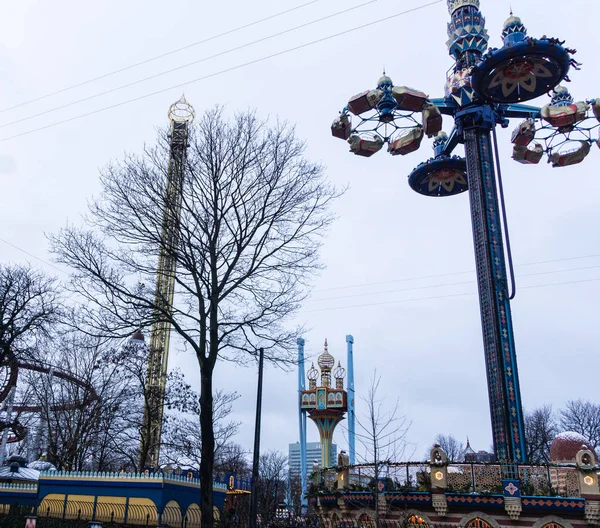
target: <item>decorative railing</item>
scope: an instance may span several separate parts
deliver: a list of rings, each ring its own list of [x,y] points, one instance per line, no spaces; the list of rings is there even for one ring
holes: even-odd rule
[[[2,482],[4,483],[0,483],[0,491],[30,491],[37,492],[37,484],[33,483],[6,483]]]
[[[200,485],[200,479],[190,476],[160,473],[154,473],[118,472],[75,471],[40,471],[40,478],[54,478],[67,479],[71,478],[106,479],[116,479],[148,481],[162,481]],[[227,484],[219,481],[213,481],[213,489],[227,489]]]
[[[521,496],[556,496],[576,498],[590,492],[600,493],[598,479],[600,467],[583,467],[575,464],[549,465],[503,465],[495,463],[446,463],[412,462],[404,463],[382,462],[378,464],[364,464],[352,466],[336,467],[313,473],[309,493],[313,495],[340,491],[359,492],[373,492],[377,484],[379,492],[423,492],[462,493],[487,495],[494,494],[504,494],[507,478],[519,486]]]

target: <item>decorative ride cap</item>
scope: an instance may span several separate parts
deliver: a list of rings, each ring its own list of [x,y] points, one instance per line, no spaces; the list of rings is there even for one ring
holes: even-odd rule
[[[313,363],[307,374],[307,378],[311,381],[315,381],[318,379],[319,373],[317,369],[315,368],[314,363]]]
[[[341,366],[341,362],[338,362],[338,365],[334,372],[334,378],[337,380],[343,380],[346,376],[346,370]]]
[[[377,86],[377,87],[381,89],[384,87],[393,87],[393,83],[391,78],[385,74],[385,71],[378,81]]]
[[[513,15],[512,10],[510,16],[505,22],[503,26],[502,37],[505,45],[509,46],[517,42],[519,42],[525,39],[527,35],[527,30],[520,18]]]
[[[455,11],[461,8],[470,6],[475,8],[479,11],[480,4],[479,0],[447,0],[448,10],[451,16]]]
[[[448,139],[448,135],[444,131],[440,131],[434,140],[433,145],[434,154],[436,157],[442,154]]]
[[[171,122],[186,123],[190,123],[194,120],[195,116],[195,111],[192,105],[187,102],[183,94],[180,99],[169,107],[168,115]]]
[[[449,39],[446,43],[450,53],[457,61],[465,52],[470,52],[484,54],[488,48],[489,36],[485,26],[485,19],[478,10],[472,9],[471,10],[456,12],[447,27],[447,32]]]
[[[327,339],[325,339],[324,348],[324,352],[319,356],[318,361],[319,368],[323,371],[331,371],[331,370],[335,364],[335,360],[333,356],[328,352],[328,346]]]
[[[559,85],[554,91],[551,101],[551,105],[557,107],[569,106],[569,105],[573,104],[574,100],[567,88]]]

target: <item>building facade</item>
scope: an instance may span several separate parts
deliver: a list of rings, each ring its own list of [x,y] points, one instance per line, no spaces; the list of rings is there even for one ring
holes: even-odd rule
[[[376,474],[370,465],[346,466],[324,471],[314,477],[309,490],[310,502],[319,520],[320,528],[374,528],[384,526],[388,528],[584,528],[600,525],[600,490],[598,478],[600,471],[595,453],[568,434],[564,434],[553,443],[554,451],[560,451],[563,461],[544,465],[513,465],[470,463],[450,463],[442,449],[435,446],[428,462],[380,463]]]
[[[315,460],[320,470],[322,457],[321,448],[321,442],[307,442],[306,474],[309,475],[314,471]],[[300,475],[301,464],[300,451],[300,442],[289,444],[289,453],[288,457],[289,469],[290,476]],[[337,460],[337,445],[332,443],[330,453],[330,460]]]

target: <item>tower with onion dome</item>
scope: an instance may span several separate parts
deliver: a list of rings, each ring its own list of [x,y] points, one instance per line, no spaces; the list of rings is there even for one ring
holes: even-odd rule
[[[300,407],[302,411],[307,411],[310,418],[316,425],[319,431],[321,446],[321,467],[326,468],[334,465],[335,461],[330,460],[333,434],[336,427],[345,417],[347,409],[347,393],[344,389],[344,380],[346,376],[346,371],[339,362],[336,368],[334,357],[329,353],[327,341],[325,339],[324,352],[317,358],[318,370],[313,364],[307,375],[309,385],[307,390],[301,391]]]

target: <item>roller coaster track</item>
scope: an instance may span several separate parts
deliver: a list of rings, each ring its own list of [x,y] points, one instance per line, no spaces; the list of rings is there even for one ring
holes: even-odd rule
[[[11,392],[17,385],[19,372],[25,370],[48,375],[65,381],[84,390],[83,398],[56,403],[48,409],[53,412],[74,410],[83,407],[100,398],[91,384],[70,373],[48,363],[42,362],[18,361],[12,356],[0,363],[0,402],[4,411],[6,400]],[[27,430],[18,420],[7,417],[0,419],[0,433],[8,428],[11,433],[7,442],[17,442],[25,438]],[[12,411],[18,415],[22,413],[41,413],[45,408],[41,403],[17,402],[12,404]]]

